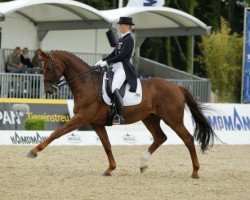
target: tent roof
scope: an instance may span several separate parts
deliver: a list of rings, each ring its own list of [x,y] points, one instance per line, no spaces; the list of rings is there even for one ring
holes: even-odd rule
[[[85,4],[70,0],[17,0],[13,1],[4,3],[0,3],[0,15],[7,16],[15,13],[25,18],[34,23],[35,26],[37,26],[38,30],[57,30],[78,29],[105,28],[109,27],[110,21],[100,14],[100,11],[92,7]]]
[[[151,37],[168,36],[193,35],[210,34],[210,27],[209,27],[196,18],[186,13],[179,10],[165,7],[126,7],[112,10],[100,11],[92,7],[85,4],[70,0],[17,0],[0,4],[0,16],[7,16],[14,13],[23,17],[29,20],[36,26],[38,31],[59,30],[93,29],[104,28],[108,28],[112,23],[116,24],[120,16],[129,16],[133,17],[133,20],[136,25],[136,31],[135,33],[137,37]]]
[[[179,10],[171,8],[165,7],[126,7],[118,9],[103,11],[100,13],[104,16],[113,22],[117,22],[120,16],[128,16],[133,17],[133,21],[135,25],[137,36],[145,36],[145,37],[154,35],[157,36],[166,36],[189,35],[195,35],[210,34],[211,27],[208,26],[196,18],[191,15]]]

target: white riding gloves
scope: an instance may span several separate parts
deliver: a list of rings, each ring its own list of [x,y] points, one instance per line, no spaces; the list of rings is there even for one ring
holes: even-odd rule
[[[100,63],[104,61],[103,60],[99,60],[94,66],[100,66]]]
[[[103,61],[98,65],[102,67],[109,65],[107,63],[107,62],[108,61]]]

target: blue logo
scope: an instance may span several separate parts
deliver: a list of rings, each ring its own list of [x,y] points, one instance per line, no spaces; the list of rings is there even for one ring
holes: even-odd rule
[[[234,116],[225,115],[221,115],[215,116],[217,115],[211,115],[207,116],[207,118],[211,125],[213,129],[213,130],[220,131],[250,131],[250,117],[248,116],[240,116],[234,106],[233,115]]]
[[[145,0],[143,6],[155,6],[155,5],[157,2],[157,0]]]

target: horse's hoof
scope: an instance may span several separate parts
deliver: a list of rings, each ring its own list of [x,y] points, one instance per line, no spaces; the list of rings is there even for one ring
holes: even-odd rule
[[[33,150],[29,151],[26,155],[26,157],[31,158],[36,158],[37,157],[37,153],[32,151]]]
[[[142,173],[143,173],[148,169],[148,165],[144,165],[146,166],[140,167],[141,174]]]
[[[111,173],[107,172],[105,172],[101,175],[106,177],[111,176]]]
[[[198,174],[193,174],[192,173],[191,178],[198,179],[200,178]]]

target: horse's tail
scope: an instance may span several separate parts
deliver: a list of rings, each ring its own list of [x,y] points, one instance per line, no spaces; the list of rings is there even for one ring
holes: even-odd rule
[[[212,146],[214,142],[214,138],[217,137],[212,128],[211,125],[208,120],[204,115],[202,112],[205,109],[210,109],[196,102],[194,98],[188,90],[182,87],[180,87],[183,94],[184,94],[186,103],[188,106],[192,115],[196,125],[193,137],[200,145],[203,154],[209,147],[211,147]]]

